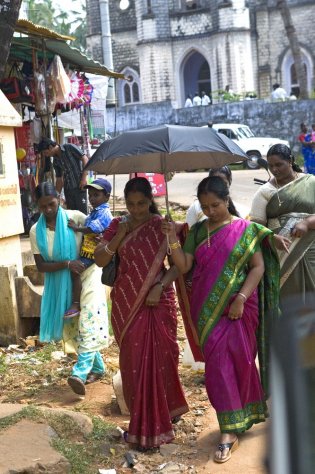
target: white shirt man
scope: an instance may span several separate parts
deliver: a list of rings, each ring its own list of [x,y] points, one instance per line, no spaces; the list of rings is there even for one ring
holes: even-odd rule
[[[201,104],[202,106],[206,106],[210,104],[211,102],[210,98],[209,97],[206,93],[202,93]]]
[[[192,107],[193,105],[193,103],[190,96],[189,95],[186,99],[184,107],[186,108],[188,107]]]
[[[200,106],[201,104],[201,97],[196,93],[193,99],[193,106]]]
[[[279,84],[275,84],[273,87],[274,90],[272,91],[271,96],[272,100],[282,100],[282,101],[286,100],[288,96],[286,92],[283,88],[281,88]]]

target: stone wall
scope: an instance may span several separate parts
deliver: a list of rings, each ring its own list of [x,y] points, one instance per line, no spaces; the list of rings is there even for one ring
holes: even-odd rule
[[[152,104],[143,104],[118,108],[116,112],[116,134],[124,131],[163,124],[174,124],[200,126],[210,121],[217,123],[241,123],[246,124],[258,135],[276,137],[289,140],[292,146],[298,148],[297,136],[300,132],[300,123],[304,121],[309,126],[315,122],[315,100],[303,100],[271,103],[261,100],[253,100],[249,101],[221,103],[205,107],[197,107],[177,109],[172,107],[172,103],[168,101]],[[115,109],[107,109],[107,132],[113,135],[115,130]]]

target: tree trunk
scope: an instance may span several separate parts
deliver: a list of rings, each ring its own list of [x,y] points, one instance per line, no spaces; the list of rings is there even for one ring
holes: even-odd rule
[[[306,71],[303,64],[302,57],[301,49],[299,43],[297,35],[292,19],[289,7],[286,0],[277,0],[277,6],[280,10],[282,18],[292,53],[294,61],[295,68],[300,90],[300,99],[308,99],[307,78]]]
[[[12,39],[15,27],[17,21],[22,0],[0,0],[0,42],[1,46],[0,51],[0,81],[3,77],[5,72],[5,68],[8,58]]]

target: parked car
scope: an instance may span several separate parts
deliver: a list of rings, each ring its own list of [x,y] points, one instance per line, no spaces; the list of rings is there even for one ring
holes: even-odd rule
[[[245,162],[244,161],[245,166],[251,169],[255,169],[259,168],[258,158],[265,158],[268,151],[271,146],[277,143],[281,143],[290,147],[289,141],[271,137],[256,137],[252,131],[247,125],[231,123],[219,123],[217,124],[213,124],[212,128],[218,132],[223,134],[237,143],[240,148],[248,155],[249,159]]]

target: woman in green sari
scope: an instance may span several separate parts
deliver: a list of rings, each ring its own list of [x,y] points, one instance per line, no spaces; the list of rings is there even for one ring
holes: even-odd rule
[[[276,144],[269,149],[267,156],[269,168],[273,176],[269,182],[262,186],[255,194],[250,213],[250,220],[265,225],[274,232],[278,249],[281,269],[280,279],[281,297],[281,303],[289,296],[299,295],[304,304],[307,293],[315,292],[315,176],[303,173],[296,163],[291,151],[286,145]]]

